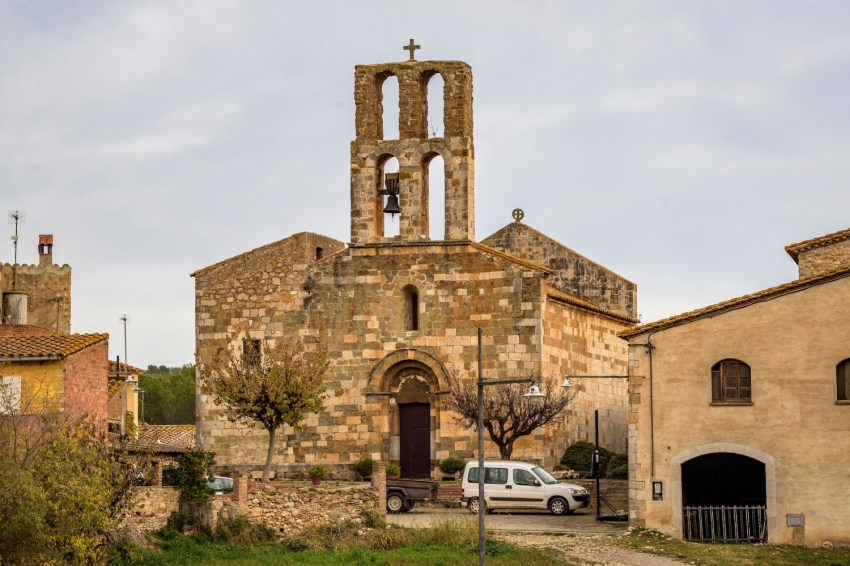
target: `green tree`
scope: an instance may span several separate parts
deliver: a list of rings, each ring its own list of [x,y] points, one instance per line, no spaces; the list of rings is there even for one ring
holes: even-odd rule
[[[178,368],[171,368],[149,365],[147,372],[139,376],[139,387],[145,391],[144,400],[144,422],[151,424],[195,424],[195,364],[188,364]]]
[[[276,432],[284,424],[299,428],[307,413],[323,410],[325,386],[324,381],[329,362],[326,350],[322,349],[303,354],[295,344],[288,343],[276,348],[271,348],[268,342],[260,342],[258,351],[250,335],[245,338],[245,347],[236,356],[226,346],[219,349],[211,362],[201,368],[200,375],[203,391],[212,396],[214,403],[223,406],[227,418],[232,421],[249,423],[256,421],[263,425],[269,435],[268,451],[262,481],[268,482],[272,462]]]
[[[21,398],[21,394],[0,383],[0,405],[5,408],[0,424],[0,563],[5,564],[101,564],[105,560],[107,545],[106,535],[110,518],[122,505],[133,475],[133,466],[122,464],[103,431],[81,415],[72,415],[45,404],[35,396]]]

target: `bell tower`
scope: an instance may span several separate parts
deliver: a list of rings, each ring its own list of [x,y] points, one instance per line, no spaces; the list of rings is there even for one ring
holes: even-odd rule
[[[400,63],[355,66],[355,120],[356,138],[351,144],[351,243],[356,245],[394,241],[429,241],[429,203],[428,166],[434,156],[442,156],[445,169],[445,241],[474,241],[474,161],[472,105],[472,77],[470,65],[459,61],[417,61],[412,58],[415,47],[411,39],[410,60]],[[383,122],[382,85],[389,76],[397,77],[399,84],[399,140],[383,140]],[[443,138],[428,138],[428,81],[438,73],[444,80]],[[399,236],[390,239],[384,236],[384,195],[397,190],[400,211]],[[384,166],[391,157],[397,158],[399,165],[398,179],[385,179]]]

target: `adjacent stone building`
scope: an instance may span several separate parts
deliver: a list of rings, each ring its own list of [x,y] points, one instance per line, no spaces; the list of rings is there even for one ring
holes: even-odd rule
[[[460,61],[409,61],[404,63],[356,66],[355,70],[356,138],[351,144],[351,222],[349,244],[317,234],[303,232],[196,271],[196,356],[202,367],[221,346],[246,347],[245,338],[270,340],[272,345],[295,340],[308,349],[324,346],[331,355],[326,411],[308,416],[305,430],[282,430],[274,454],[279,473],[296,472],[317,461],[343,477],[362,456],[400,463],[405,477],[435,477],[439,461],[450,456],[469,458],[475,456],[475,432],[458,427],[443,401],[453,379],[470,383],[477,378],[477,327],[484,330],[484,374],[487,379],[560,377],[566,374],[626,374],[627,344],[616,334],[636,324],[636,285],[522,223],[522,211],[514,211],[515,221],[479,243],[475,240],[474,163],[471,68]],[[618,380],[586,380],[563,423],[548,426],[517,442],[513,457],[554,466],[569,443],[591,438],[593,408],[602,409],[602,444],[620,453],[626,449],[627,390]],[[262,466],[268,437],[263,429],[229,423],[208,396],[198,393],[197,444],[216,453],[222,466]],[[428,165],[438,154],[445,165],[445,231],[442,239],[430,239]],[[382,139],[382,82],[389,76],[399,77],[399,140]],[[444,137],[427,137],[427,82],[437,73],[444,79]],[[385,189],[397,189],[400,203],[399,236],[384,236]],[[399,164],[397,185],[384,174],[385,164],[394,156]],[[499,455],[488,442],[487,457]]]
[[[71,307],[71,268],[68,264],[60,266],[53,263],[53,235],[40,235],[38,247],[39,261],[37,265],[3,263],[0,267],[0,292],[4,296],[0,308],[0,324],[27,324],[46,328],[56,333],[65,334],[70,333]]]
[[[630,512],[632,524],[660,530],[690,540],[767,540],[771,542],[818,545],[825,542],[850,545],[850,521],[845,508],[849,497],[847,457],[850,452],[850,337],[850,229],[785,248],[800,267],[799,280],[625,331],[631,347],[629,437],[630,467]]]

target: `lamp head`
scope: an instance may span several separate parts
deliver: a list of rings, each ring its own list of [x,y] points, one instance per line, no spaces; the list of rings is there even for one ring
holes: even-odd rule
[[[568,389],[573,387],[573,385],[568,377],[565,377],[563,382],[561,385],[562,388]]]
[[[530,403],[535,404],[539,403],[545,396],[540,390],[536,383],[533,383],[529,389],[529,392],[524,395],[524,396]]]

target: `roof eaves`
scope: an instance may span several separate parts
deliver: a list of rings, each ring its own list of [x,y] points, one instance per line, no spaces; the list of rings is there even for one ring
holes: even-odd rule
[[[518,258],[515,256],[483,244],[476,242],[469,243],[472,247],[484,252],[489,253],[531,269],[543,272],[547,274],[551,274],[555,271],[541,265]]]
[[[630,324],[635,324],[639,322],[639,319],[620,314],[614,311],[597,306],[587,301],[548,285],[545,288],[547,296],[570,305],[623,322]]]
[[[826,246],[846,240],[850,239],[850,229],[846,229],[819,237],[803,241],[786,246],[785,250],[794,261],[798,262],[799,253]]]
[[[808,288],[850,276],[850,266],[825,273],[801,279],[757,292],[732,299],[696,310],[690,311],[631,329],[621,331],[618,335],[623,338],[629,338],[652,332],[663,330],[705,318],[708,318],[734,310],[804,290]]]

